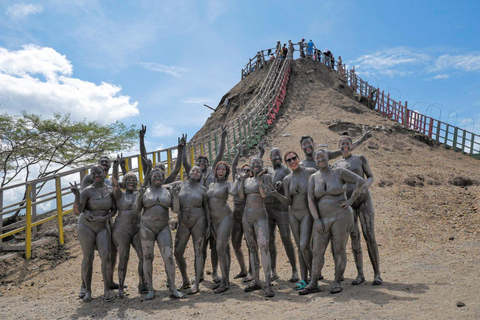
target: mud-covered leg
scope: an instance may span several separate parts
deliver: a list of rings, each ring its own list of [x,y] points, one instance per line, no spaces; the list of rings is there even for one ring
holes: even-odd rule
[[[242,222],[248,249],[249,247],[250,262],[252,270],[253,282],[252,284],[245,288],[246,293],[247,292],[261,289],[259,274],[260,262],[259,263],[258,248],[257,241],[255,231],[252,224],[251,226],[245,218]]]
[[[229,281],[230,263],[229,241],[231,233],[233,221],[232,215],[227,215],[222,221],[218,227],[216,232],[217,236],[217,252],[220,258],[220,267],[222,274],[222,279],[219,287],[215,291],[215,293],[222,293],[228,290],[230,285]]]
[[[165,271],[169,282],[169,286],[170,296],[174,298],[182,298],[184,295],[178,292],[175,286],[175,265],[173,255],[172,238],[169,226],[168,225],[158,233],[156,238],[164,263]]]
[[[114,245],[117,249],[117,252],[119,256],[118,271],[119,284],[118,297],[124,298],[124,287],[129,257],[130,251],[130,246],[131,240],[130,234],[118,228],[112,231],[112,237]]]
[[[262,264],[263,269],[265,277],[265,284],[266,290],[265,295],[268,297],[272,297],[275,295],[272,288],[270,274],[271,276],[271,260],[269,246],[269,237],[268,222],[266,217],[257,219],[254,223],[254,227],[256,235],[257,241],[261,256]]]
[[[300,223],[294,216],[290,214],[289,220],[294,240],[297,246],[299,262],[300,267],[301,279],[305,281],[306,282],[308,282],[308,269],[304,259],[303,254],[300,248]]]
[[[300,226],[300,250],[302,254],[307,270],[311,275],[312,269],[312,262],[313,258],[311,246],[311,238],[313,226],[313,218],[310,214],[306,214],[302,219]],[[303,279],[307,282],[309,280]]]
[[[356,279],[352,281],[352,285],[358,285],[364,282],[365,280],[363,269],[363,256],[361,246],[360,232],[358,224],[358,215],[355,209],[354,212],[354,226],[353,231],[350,235],[351,241],[351,246],[357,271],[357,275]]]
[[[363,202],[358,210],[358,213],[360,218],[360,222],[362,226],[362,232],[367,246],[369,257],[373,267],[374,273],[374,278],[373,285],[381,285],[383,282],[380,272],[380,261],[378,247],[375,236],[374,225],[374,209],[370,194],[364,202]]]
[[[110,277],[112,273],[110,269],[112,265],[110,257],[111,255],[112,239],[110,230],[109,226],[107,226],[97,234],[96,239],[96,244],[101,261],[101,265],[102,273],[104,284],[104,297],[105,301],[112,301],[115,297],[110,290],[110,286],[113,280]]]
[[[238,278],[242,278],[247,276],[247,270],[244,256],[243,252],[241,248],[243,239],[242,240],[243,233],[243,229],[241,221],[241,215],[239,218],[235,217],[236,211],[238,209],[236,204],[234,210],[234,215],[232,232],[231,239],[234,252],[240,267],[240,273],[234,277],[234,279]]]
[[[279,277],[277,273],[276,266],[277,257],[276,236],[276,224],[274,220],[268,219],[269,239],[269,252],[271,259],[271,269],[272,271],[271,276],[271,280],[273,281],[278,279]]]
[[[183,224],[179,224],[178,229],[176,234],[175,245],[174,253],[177,264],[182,276],[182,284],[180,289],[186,289],[190,287],[190,283],[188,277],[186,269],[187,267],[186,262],[184,256],[185,249],[189,238],[191,233],[189,229],[185,226]]]
[[[140,232],[141,243],[142,247],[143,257],[143,272],[148,292],[146,298],[148,300],[152,300],[155,296],[155,291],[153,287],[152,277],[153,271],[154,247],[156,237],[153,231],[146,226],[142,225]]]
[[[284,216],[282,220],[278,224],[278,228],[282,242],[284,246],[289,262],[292,268],[292,275],[289,281],[294,282],[298,281],[298,272],[296,262],[295,251],[293,243],[291,237],[290,225],[287,223],[288,219],[288,212],[281,212],[278,214]],[[273,265],[272,268],[273,270]]]
[[[195,255],[195,279],[194,283],[189,292],[189,294],[194,294],[199,292],[200,276],[203,270],[205,257],[203,255],[203,250],[206,232],[207,224],[206,217],[204,216],[199,218],[191,230]]]
[[[324,233],[320,234],[315,229],[313,232],[313,248],[312,253],[313,257],[312,264],[312,272],[309,284],[307,286],[305,289],[305,293],[302,291],[298,292],[301,294],[306,294],[312,292],[318,291],[318,278],[321,272],[321,268],[323,267],[324,263],[324,256],[331,236],[329,232]]]
[[[89,228],[81,224],[77,224],[77,231],[78,237],[82,250],[83,254],[82,265],[82,284],[84,284],[83,302],[90,302],[92,299],[92,294],[91,287],[93,267],[94,253],[95,242],[96,236],[94,232]]]
[[[139,277],[138,292],[141,293],[147,293],[148,291],[145,278],[144,279],[143,262],[143,255],[142,248],[141,244],[140,231],[134,235],[132,242],[132,246],[136,252],[138,259],[138,265],[137,269]]]

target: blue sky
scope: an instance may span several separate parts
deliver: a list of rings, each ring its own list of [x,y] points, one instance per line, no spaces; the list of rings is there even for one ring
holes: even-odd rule
[[[278,1],[223,1],[215,0],[193,1],[98,1],[88,0],[0,1],[0,100],[3,111],[13,114],[23,110],[50,116],[53,111],[68,112],[76,119],[97,120],[105,124],[119,119],[127,124],[146,124],[148,128],[146,139],[148,150],[175,145],[179,134],[188,133],[191,138],[212,112],[202,105],[217,106],[222,96],[239,81],[241,68],[258,50],[273,47],[277,40],[298,42],[301,38],[312,39],[319,49],[330,49],[335,56],[341,55],[344,62],[356,66],[363,78],[387,91],[397,100],[407,101],[416,110],[475,132],[480,132],[480,18],[480,2],[476,1]]]

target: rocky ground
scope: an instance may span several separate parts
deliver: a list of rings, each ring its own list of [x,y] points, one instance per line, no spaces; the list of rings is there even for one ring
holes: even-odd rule
[[[335,150],[339,131],[347,130],[359,134],[363,126],[373,128],[373,137],[355,151],[366,156],[376,178],[371,190],[375,206],[376,234],[380,252],[383,286],[372,286],[373,274],[364,243],[364,261],[367,283],[359,286],[349,285],[356,273],[352,255],[349,251],[343,292],[336,295],[329,294],[329,286],[333,278],[333,261],[328,253],[324,270],[325,280],[321,281],[322,292],[307,296],[299,296],[288,281],[291,271],[280,241],[277,236],[279,280],[275,281],[276,297],[268,299],[263,298],[262,292],[244,293],[241,280],[232,280],[232,289],[221,295],[215,295],[211,289],[213,283],[208,275],[201,287],[201,293],[182,300],[172,300],[168,297],[162,260],[157,249],[154,265],[154,284],[157,291],[157,299],[148,302],[136,292],[136,257],[132,253],[127,280],[127,297],[110,303],[103,302],[99,257],[95,259],[93,285],[95,299],[87,305],[77,298],[80,281],[81,251],[76,240],[74,223],[68,227],[66,246],[58,247],[56,238],[49,237],[41,239],[34,247],[34,258],[27,262],[17,253],[0,256],[0,319],[12,319],[147,318],[181,319],[234,318],[306,319],[323,317],[348,319],[352,318],[419,319],[480,319],[479,233],[480,181],[479,161],[444,148],[430,146],[418,139],[418,135],[380,116],[355,100],[353,94],[340,79],[326,69],[309,61],[297,61],[294,65],[283,112],[278,121],[265,138],[266,149],[276,146],[284,150],[295,150],[301,152],[299,141],[301,135],[310,134],[316,142]],[[189,273],[193,279],[193,251],[189,243],[187,258]],[[231,275],[239,272],[238,265],[233,258]],[[181,275],[177,272],[177,284]],[[211,267],[208,259],[207,270]],[[268,152],[265,159],[268,164]]]

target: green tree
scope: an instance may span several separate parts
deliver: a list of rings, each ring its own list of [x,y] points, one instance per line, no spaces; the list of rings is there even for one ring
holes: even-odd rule
[[[96,122],[90,122],[85,120],[77,122],[71,120],[69,114],[65,115],[56,112],[52,118],[44,119],[38,115],[22,112],[22,114],[13,116],[5,113],[0,115],[0,188],[15,180],[21,173],[25,173],[25,181],[36,179],[52,175],[68,167],[78,167],[96,163],[99,157],[103,155],[131,148],[136,141],[137,134],[134,126],[128,127],[118,121],[108,125],[103,125]],[[31,177],[32,166],[39,167],[38,175]],[[40,191],[43,185],[38,185],[36,192]]]

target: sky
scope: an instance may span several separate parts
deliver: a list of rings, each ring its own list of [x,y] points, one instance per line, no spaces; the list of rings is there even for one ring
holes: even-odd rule
[[[277,41],[286,42],[312,39],[317,48],[330,51],[349,65],[355,65],[358,73],[371,84],[385,90],[395,100],[408,101],[408,106],[420,112],[470,131],[480,133],[480,32],[480,1],[389,1],[351,1],[347,0],[309,1],[231,1],[225,0],[181,1],[155,1],[71,0],[19,1],[0,0],[0,112],[17,114],[22,110],[50,117],[55,112],[70,113],[74,120],[96,120],[105,124],[119,120],[128,125],[147,125],[146,146],[149,151],[176,145],[178,136],[187,132],[189,139],[200,129],[212,112],[204,104],[215,108],[223,95],[240,81],[241,69],[259,50],[274,47]]]

